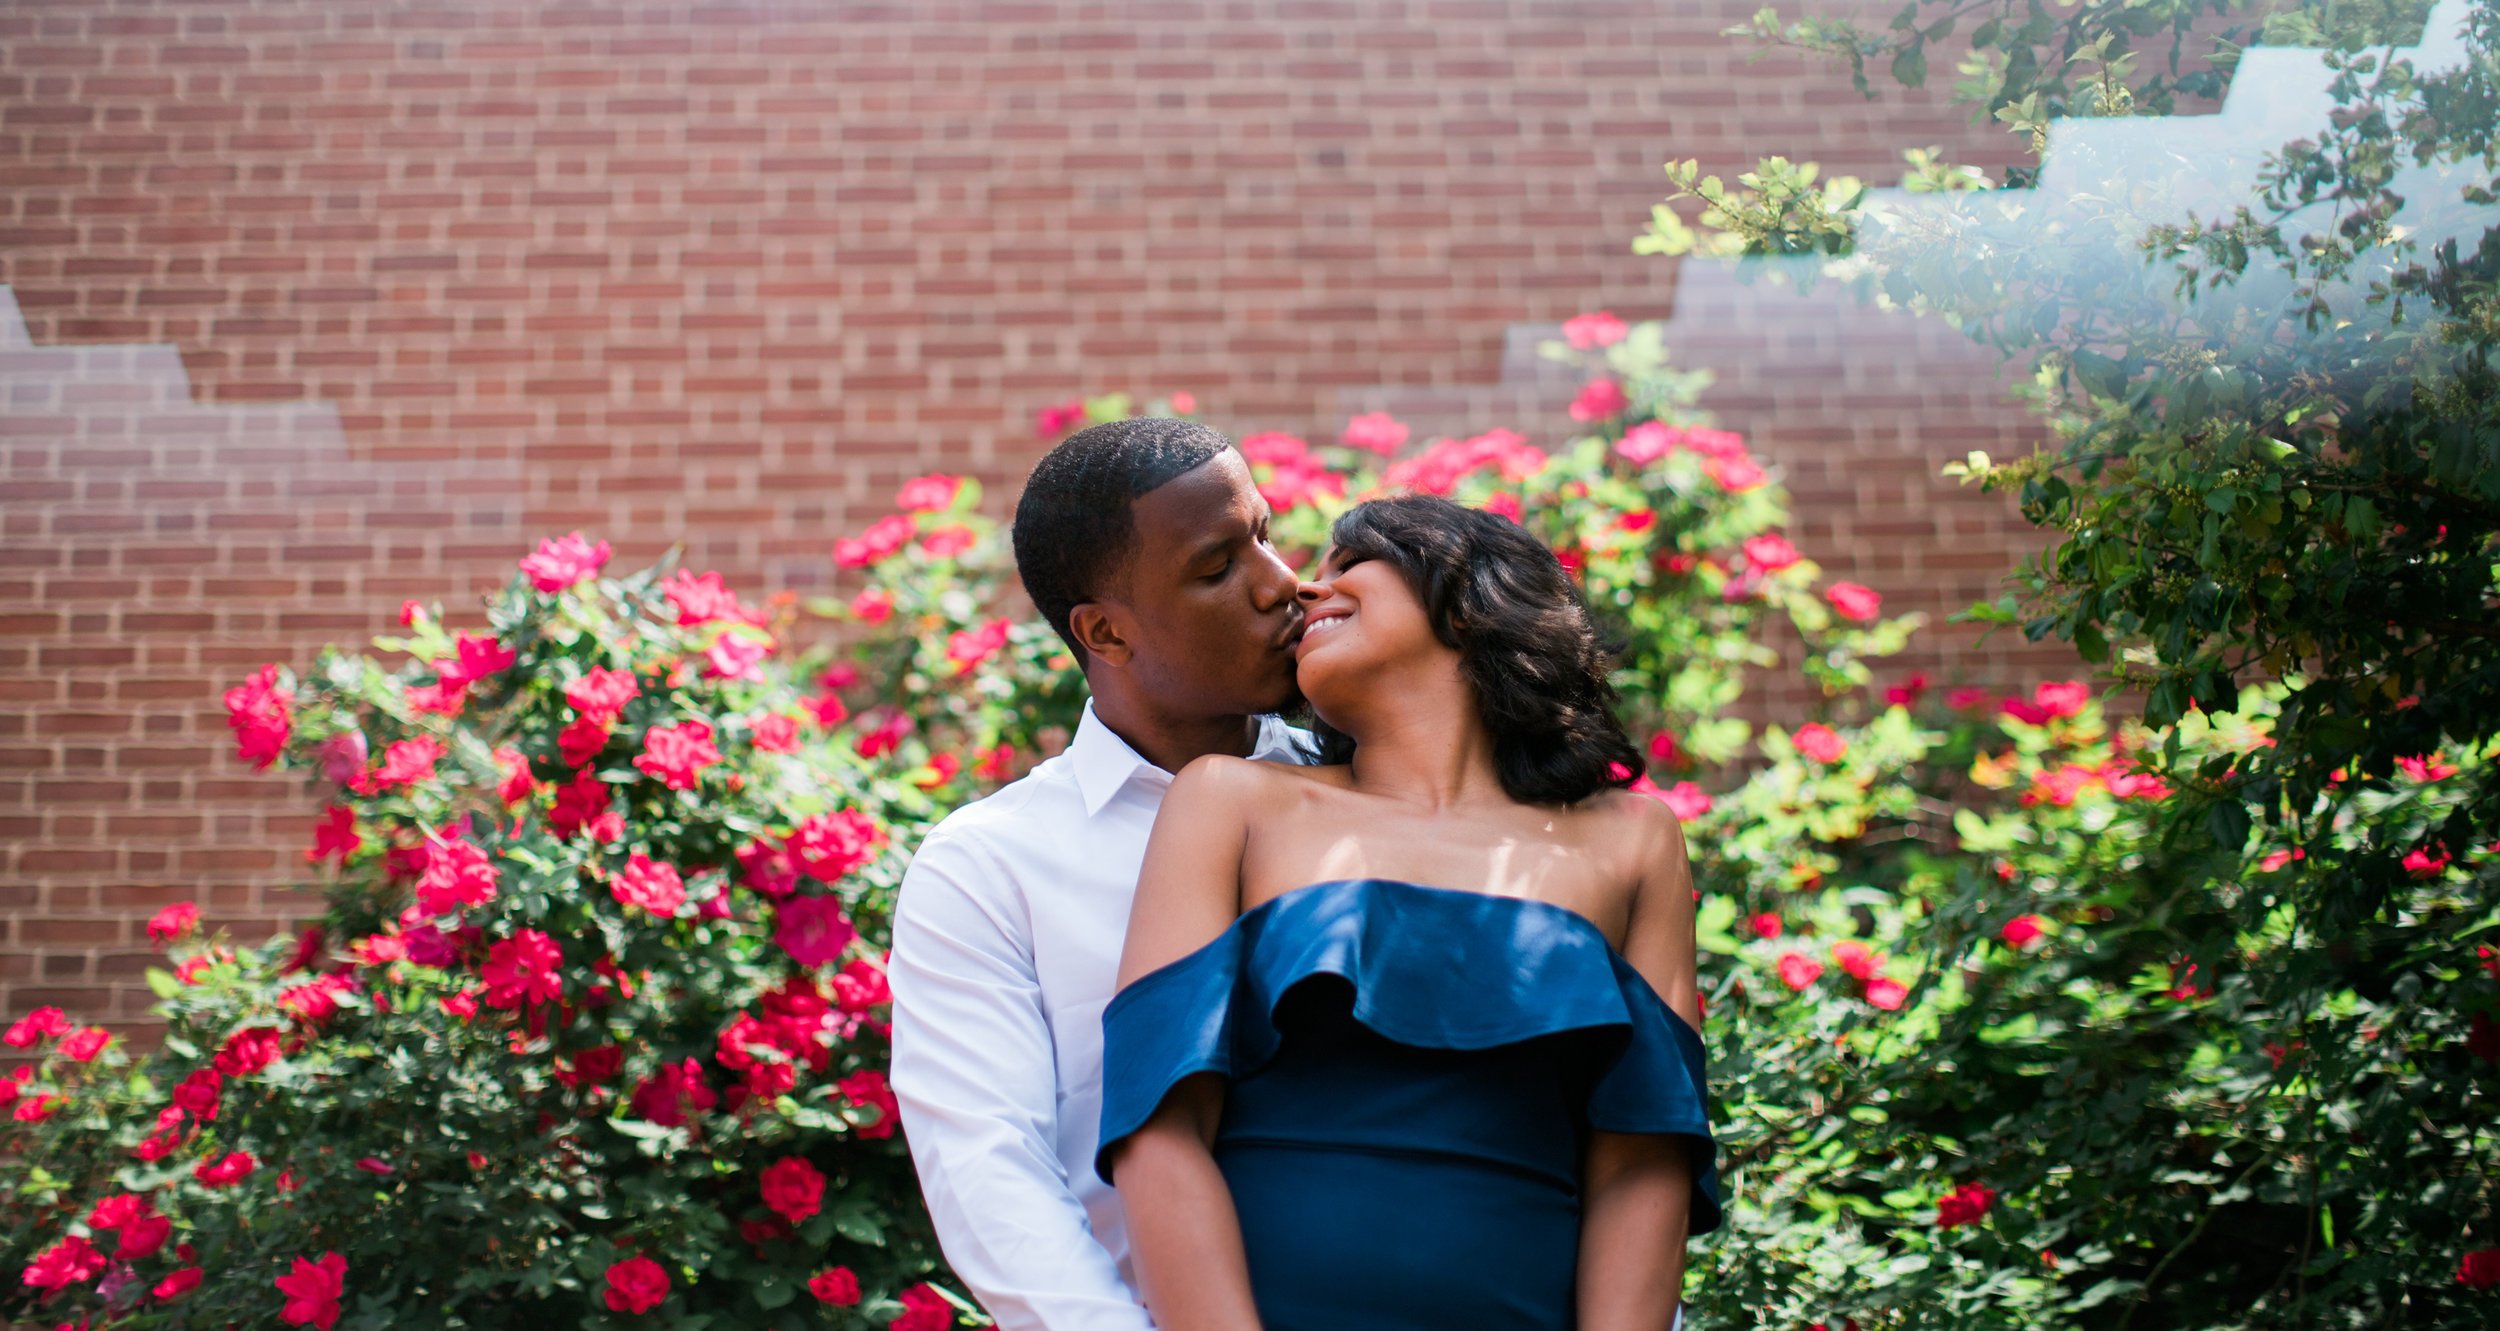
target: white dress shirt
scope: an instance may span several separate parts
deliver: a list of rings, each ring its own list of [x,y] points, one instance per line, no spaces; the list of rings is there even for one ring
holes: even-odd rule
[[[1097,719],[1089,702],[1069,748],[1015,783],[946,817],[922,842],[900,888],[889,968],[894,997],[891,1078],[911,1150],[944,1254],[1003,1331],[1147,1331],[1153,1324],[1138,1300],[1119,1198],[1093,1171],[1101,1105],[1102,1013],[1111,998],[1143,852],[1172,775],[1152,765]],[[1265,717],[1254,757],[1293,760],[1302,733]]]

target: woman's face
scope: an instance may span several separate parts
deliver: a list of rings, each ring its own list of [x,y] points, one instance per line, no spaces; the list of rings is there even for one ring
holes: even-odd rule
[[[1397,687],[1400,679],[1413,679],[1417,669],[1448,673],[1456,669],[1458,654],[1435,637],[1423,604],[1395,565],[1386,561],[1347,556],[1333,547],[1324,558],[1315,583],[1305,585],[1304,630],[1296,650],[1297,676],[1302,693],[1324,720],[1338,726],[1371,690]]]

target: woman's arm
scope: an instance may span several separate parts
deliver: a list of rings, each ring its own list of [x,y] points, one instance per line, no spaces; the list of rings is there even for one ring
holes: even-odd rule
[[[1181,1080],[1143,1127],[1117,1146],[1107,1162],[1123,1205],[1144,1303],[1162,1331],[1259,1331],[1237,1212],[1210,1150],[1224,1107],[1224,1082],[1211,1072]],[[1207,757],[1181,771],[1164,799],[1144,860],[1118,975],[1121,987],[1204,946],[1229,928],[1239,914],[1239,875],[1247,834],[1247,811],[1259,775],[1243,760]]]
[[[1584,1170],[1582,1241],[1577,1274],[1580,1331],[1669,1331],[1681,1299],[1695,1170],[1687,1142],[1677,1136],[1594,1132]],[[1663,806],[1637,797],[1626,804],[1640,825],[1631,842],[1643,848],[1643,871],[1627,924],[1623,954],[1677,1014],[1698,1029],[1697,968],[1691,877],[1679,824]]]

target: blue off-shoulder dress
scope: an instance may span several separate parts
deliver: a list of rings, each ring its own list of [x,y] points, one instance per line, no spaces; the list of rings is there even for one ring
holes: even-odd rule
[[[1327,882],[1287,893],[1245,914],[1215,942],[1123,988],[1106,1010],[1101,1175],[1108,1152],[1143,1126],[1183,1077],[1212,1070],[1230,1083],[1213,1151],[1239,1214],[1253,1292],[1266,1331],[1573,1331],[1584,1147],[1592,1130],[1685,1137],[1695,1165],[1691,1233],[1710,1231],[1720,1219],[1701,1040],[1583,915],[1546,903],[1376,879]]]

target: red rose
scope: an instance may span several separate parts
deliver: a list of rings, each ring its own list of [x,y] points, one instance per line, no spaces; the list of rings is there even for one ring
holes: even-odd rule
[[[892,1001],[892,993],[886,972],[876,963],[861,957],[850,962],[831,980],[835,1001],[842,1011],[848,1014],[859,1014]]]
[[[1959,1186],[1939,1202],[1937,1220],[1938,1228],[1949,1229],[1979,1221],[1990,1207],[1998,1194],[1993,1189],[1977,1182]]]
[[[38,1289],[56,1290],[92,1279],[102,1272],[106,1264],[106,1257],[82,1238],[71,1236],[62,1239],[42,1251],[27,1268],[22,1283]]]
[[[603,751],[609,739],[609,728],[607,722],[584,716],[568,724],[558,735],[559,757],[566,766],[578,768],[586,765]]]
[[[161,1249],[170,1234],[173,1219],[162,1214],[148,1214],[136,1218],[121,1228],[116,1256],[123,1260],[136,1260],[151,1256]]]
[[[148,1213],[150,1209],[150,1202],[145,1196],[128,1193],[119,1193],[99,1200],[91,1209],[86,1219],[89,1228],[100,1230],[118,1229]]]
[[[41,1039],[66,1034],[71,1028],[63,1009],[47,1006],[37,1008],[11,1025],[0,1041],[17,1048],[29,1048]]]
[[[1005,646],[1009,635],[1010,621],[1002,618],[988,621],[976,629],[958,630],[949,635],[945,651],[946,659],[953,665],[955,673],[960,674],[969,670]]]
[[[204,1185],[212,1188],[228,1186],[241,1181],[257,1169],[257,1161],[247,1152],[236,1151],[216,1160],[204,1159],[193,1169],[194,1177]]]
[[[1881,954],[1874,952],[1865,945],[1853,940],[1842,940],[1831,947],[1831,958],[1844,972],[1862,981],[1872,978],[1882,961]]]
[[[672,866],[652,860],[642,852],[634,852],[625,867],[611,880],[611,893],[620,904],[637,907],[660,919],[672,918],[685,901],[686,895],[683,879]]]
[[[1767,940],[1779,938],[1783,931],[1783,922],[1777,914],[1767,912],[1754,915],[1749,922],[1750,928],[1758,938]]]
[[[304,853],[308,863],[336,856],[342,863],[364,843],[356,828],[353,810],[343,806],[330,806],[325,809],[322,822],[315,826],[313,846]]]
[[[486,983],[485,1002],[500,1007],[551,1001],[560,996],[563,987],[558,969],[562,961],[562,950],[547,933],[525,928],[492,946],[480,972]]]
[[[884,830],[869,816],[851,809],[813,816],[799,822],[785,843],[795,864],[808,875],[831,885],[868,861],[885,840]]]
[[[823,1302],[836,1306],[855,1306],[863,1296],[857,1275],[846,1267],[833,1267],[812,1276],[808,1282],[808,1290]]]
[[[440,916],[455,912],[464,907],[482,905],[496,896],[500,875],[486,850],[464,839],[456,824],[443,832],[427,831],[427,859],[415,888],[416,903],[425,916]]]
[[[434,779],[436,762],[448,752],[442,744],[430,736],[421,736],[394,742],[386,748],[383,760],[372,778],[377,786],[409,785]]]
[[[931,1286],[924,1283],[905,1290],[899,1297],[906,1311],[889,1324],[890,1331],[944,1331],[955,1324],[955,1310],[952,1304]]]
[[[198,905],[190,902],[177,902],[164,907],[153,916],[146,928],[150,938],[159,945],[188,937],[197,927],[200,916]]]
[[[776,911],[775,941],[800,965],[811,968],[836,962],[856,935],[856,930],[843,915],[839,901],[825,896],[796,896],[782,902]]]
[[[645,1312],[663,1302],[670,1291],[670,1280],[666,1271],[656,1262],[647,1257],[635,1256],[612,1265],[606,1272],[605,1302],[614,1311],[637,1313]]]
[[[882,625],[890,618],[895,607],[894,597],[882,589],[870,588],[858,593],[848,605],[853,618],[870,625]],[[839,699],[834,699],[835,706],[839,706]]]
[[[1865,981],[1863,993],[1867,1003],[1879,1009],[1889,1011],[1898,1010],[1906,1000],[1907,989],[1903,984],[1887,977],[1876,976]]]
[[[171,1300],[176,1299],[196,1288],[201,1282],[203,1274],[198,1267],[183,1267],[172,1272],[153,1289],[152,1294],[159,1300]]]
[[[78,1062],[90,1061],[100,1054],[110,1040],[110,1034],[104,1027],[90,1026],[75,1031],[63,1039],[59,1047],[60,1053],[64,1056]]]
[[[1765,534],[1746,539],[1741,548],[1748,571],[1759,574],[1767,574],[1780,571],[1801,562],[1802,554],[1787,540],[1778,534]]]
[[[226,1077],[244,1077],[259,1072],[280,1058],[280,1033],[272,1028],[257,1027],[236,1032],[228,1038],[213,1061],[215,1070]]]
[[[762,1197],[767,1207],[794,1224],[818,1213],[827,1180],[807,1159],[790,1157],[775,1162],[764,1169],[761,1176]]]
[[[789,896],[796,888],[799,871],[794,859],[786,848],[755,840],[734,853],[742,868],[742,879],[749,886],[768,897],[779,898]]]
[[[634,766],[673,789],[691,789],[697,784],[701,770],[724,760],[712,741],[712,728],[703,722],[685,722],[669,726],[652,727],[645,735],[644,752],[633,760]]]
[[[2500,1284],[2500,1248],[2487,1248],[2466,1253],[2462,1256],[2457,1274],[2458,1281],[2474,1289],[2486,1289]]]
[[[171,1097],[174,1103],[202,1122],[213,1122],[217,1118],[223,1077],[214,1067],[197,1069],[184,1078],[175,1088]]]
[[[2000,938],[2011,947],[2024,948],[2043,934],[2044,921],[2041,916],[2025,914],[2008,921],[2000,930]]]
[[[587,828],[595,840],[605,842],[621,839],[623,831],[622,817],[611,812],[612,790],[594,771],[579,771],[572,781],[556,788],[554,802],[548,816],[549,827],[559,838],[570,839]]]
[[[244,685],[227,690],[222,698],[229,713],[229,723],[236,737],[238,756],[258,769],[266,769],[281,756],[291,733],[292,694],[280,688],[276,664],[263,665]]]
[[[335,1252],[327,1252],[316,1262],[300,1257],[294,1258],[290,1274],[277,1277],[274,1284],[288,1298],[280,1313],[281,1321],[299,1325],[309,1324],[325,1331],[334,1325],[340,1315],[344,1276],[347,1266],[345,1259]]]
[[[859,1137],[870,1139],[890,1137],[896,1129],[899,1111],[895,1097],[884,1074],[874,1069],[863,1069],[842,1080],[837,1087],[841,1095],[856,1105],[877,1110],[879,1116],[875,1122],[853,1129]]]
[[[689,1114],[709,1111],[718,1101],[705,1078],[698,1059],[689,1058],[681,1065],[663,1064],[655,1075],[638,1084],[630,1099],[634,1112],[645,1120],[664,1127],[680,1126],[687,1121]]]
[[[507,805],[516,804],[528,798],[535,788],[532,770],[528,758],[519,750],[508,746],[495,749],[491,756],[501,774],[496,793]]]

